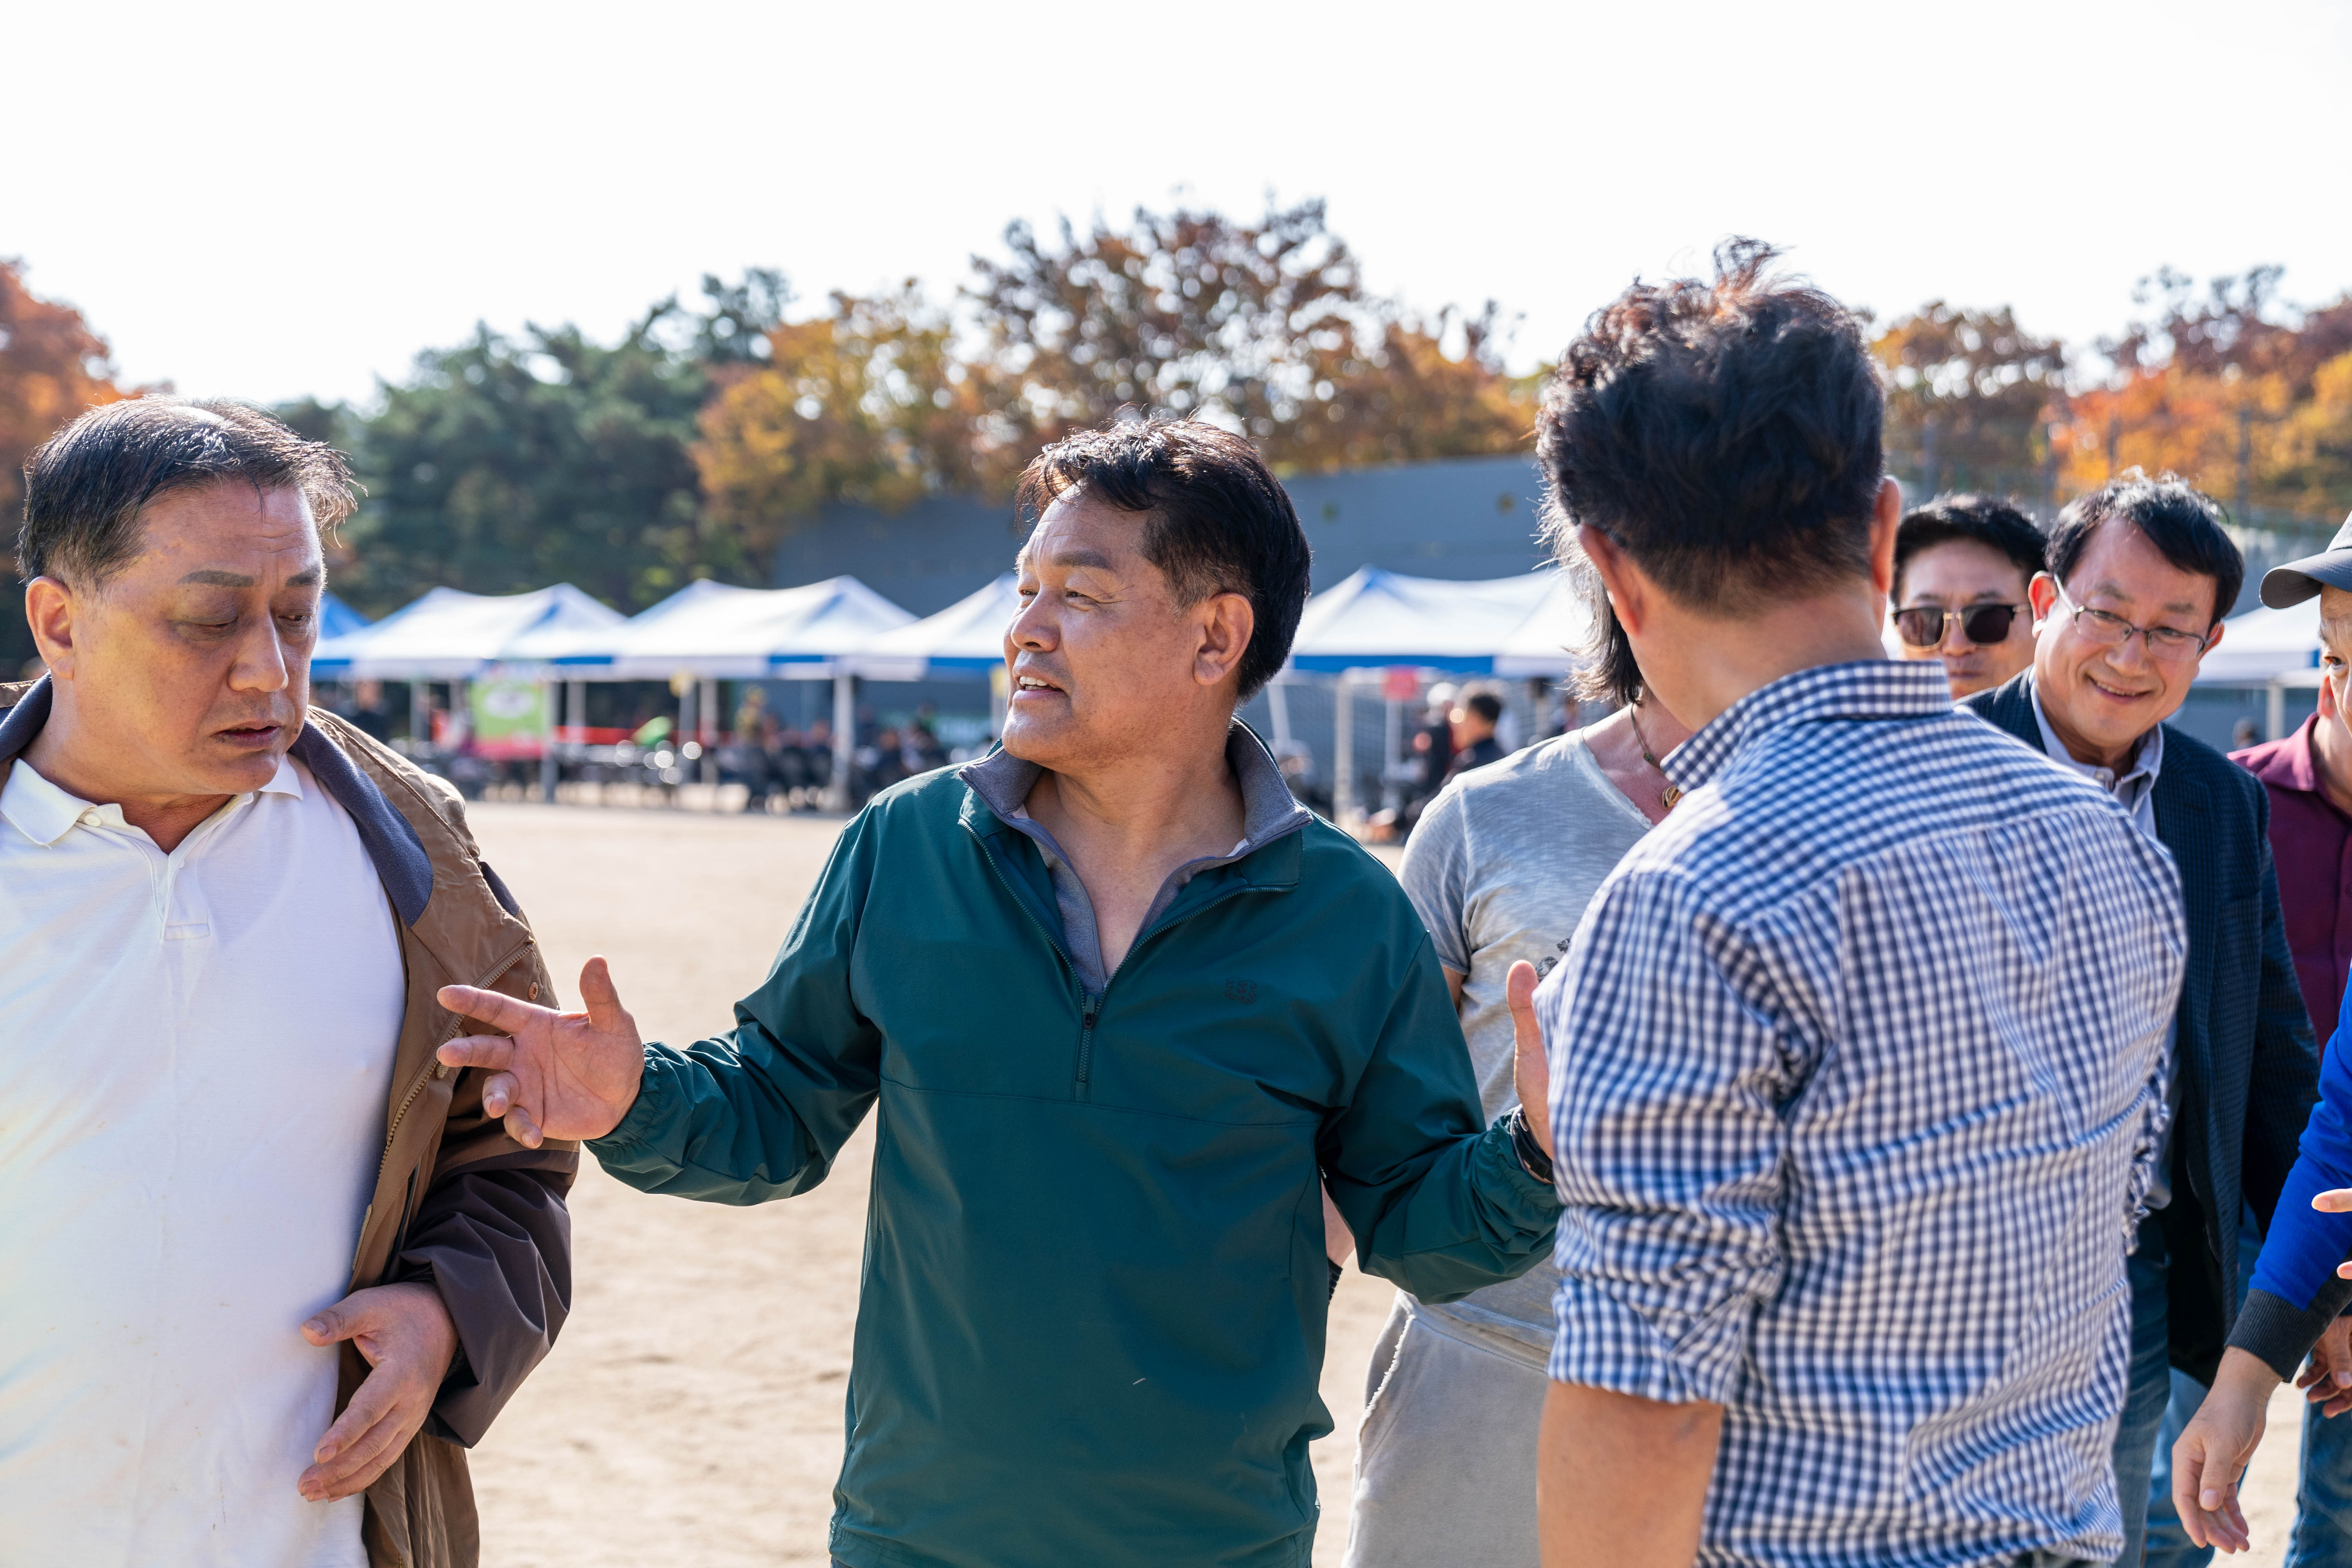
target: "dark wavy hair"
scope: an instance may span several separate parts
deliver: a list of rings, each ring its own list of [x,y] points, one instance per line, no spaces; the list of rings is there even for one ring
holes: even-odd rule
[[[1045,447],[1021,477],[1017,502],[1024,524],[1032,524],[1056,500],[1078,489],[1118,510],[1145,517],[1140,553],[1163,573],[1179,605],[1189,606],[1213,594],[1235,592],[1250,599],[1255,627],[1239,666],[1239,700],[1246,701],[1280,670],[1287,657],[1310,586],[1310,549],[1290,497],[1248,440],[1192,419],[1127,417]]]
[[[1577,527],[1597,528],[1678,602],[1735,616],[1757,612],[1774,597],[1806,596],[1869,570],[1868,534],[1883,475],[1884,390],[1857,320],[1826,292],[1770,272],[1776,250],[1755,239],[1732,238],[1717,249],[1714,279],[1635,284],[1590,319],[1545,385],[1538,425],[1539,458],[1546,475],[1545,528],[1555,547]]]
[[[2211,577],[2215,585],[2211,621],[2217,623],[2230,613],[2244,583],[2243,553],[2226,531],[2227,513],[2219,502],[2169,472],[2151,479],[2134,468],[2073,500],[2062,510],[2049,542],[2049,571],[2072,592],[2071,578],[2099,529],[2116,521],[2136,528],[2176,570]]]
[[[1968,541],[1985,546],[2010,560],[2029,580],[2047,568],[2047,544],[2042,533],[2019,507],[2006,499],[1970,493],[1946,493],[1906,512],[1898,527],[1894,553],[1894,588],[1899,602],[1903,575],[1907,563],[1923,551],[1952,541]]]
[[[17,542],[18,564],[25,578],[51,574],[88,587],[97,588],[136,558],[143,545],[140,514],[159,495],[218,483],[241,483],[257,489],[298,489],[322,533],[350,514],[355,503],[351,468],[341,452],[309,440],[267,413],[236,402],[145,397],[102,405],[81,415],[33,451],[25,463],[25,507]]]

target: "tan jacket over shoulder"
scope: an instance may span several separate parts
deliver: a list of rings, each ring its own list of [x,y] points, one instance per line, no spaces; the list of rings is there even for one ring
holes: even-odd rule
[[[462,1348],[423,1431],[367,1492],[364,1536],[372,1568],[474,1568],[479,1559],[478,1526],[464,1454],[551,1347],[567,1312],[571,1291],[569,1222],[563,1201],[579,1165],[576,1144],[554,1141],[525,1150],[483,1112],[479,1073],[439,1065],[435,1049],[467,1026],[436,1001],[441,985],[463,983],[552,1005],[554,990],[527,921],[478,851],[456,790],[333,715],[313,709],[291,752],[352,817],[395,913],[407,988],[377,1181],[355,1241],[351,1289],[429,1278],[449,1309]],[[50,693],[46,681],[0,686],[0,779],[47,721]],[[348,1342],[342,1348],[339,1414],[368,1371]]]

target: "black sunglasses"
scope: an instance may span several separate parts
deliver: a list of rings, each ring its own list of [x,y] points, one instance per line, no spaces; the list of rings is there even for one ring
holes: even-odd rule
[[[1909,647],[1923,648],[1937,647],[1943,642],[1949,621],[1958,620],[1964,639],[1972,645],[1994,645],[2005,640],[2021,606],[1998,604],[1980,604],[1956,610],[1929,605],[1905,608],[1895,612],[1893,618],[1903,641]]]

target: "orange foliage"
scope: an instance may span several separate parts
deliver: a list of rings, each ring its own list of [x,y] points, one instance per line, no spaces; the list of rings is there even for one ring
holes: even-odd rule
[[[93,332],[72,307],[38,299],[24,288],[22,263],[0,258],[0,514],[14,519],[20,506],[23,462],[35,447],[86,408],[134,395],[115,385],[109,345]]]

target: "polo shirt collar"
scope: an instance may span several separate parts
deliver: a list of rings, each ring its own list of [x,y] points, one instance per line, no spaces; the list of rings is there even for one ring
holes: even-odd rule
[[[0,816],[30,841],[44,847],[53,846],[94,809],[117,825],[121,821],[119,805],[98,805],[67,792],[38,773],[19,755],[8,768],[5,784],[0,784]],[[278,795],[301,799],[306,794],[299,773],[289,757],[281,756],[272,778],[250,795],[233,798],[232,804],[263,795]]]
[[[1742,697],[1666,756],[1661,770],[1686,794],[1706,783],[1759,737],[1785,726],[1807,721],[1910,719],[1948,714],[1953,707],[1948,682],[1939,660],[1903,661],[1883,658],[1814,667],[1782,677]]]

